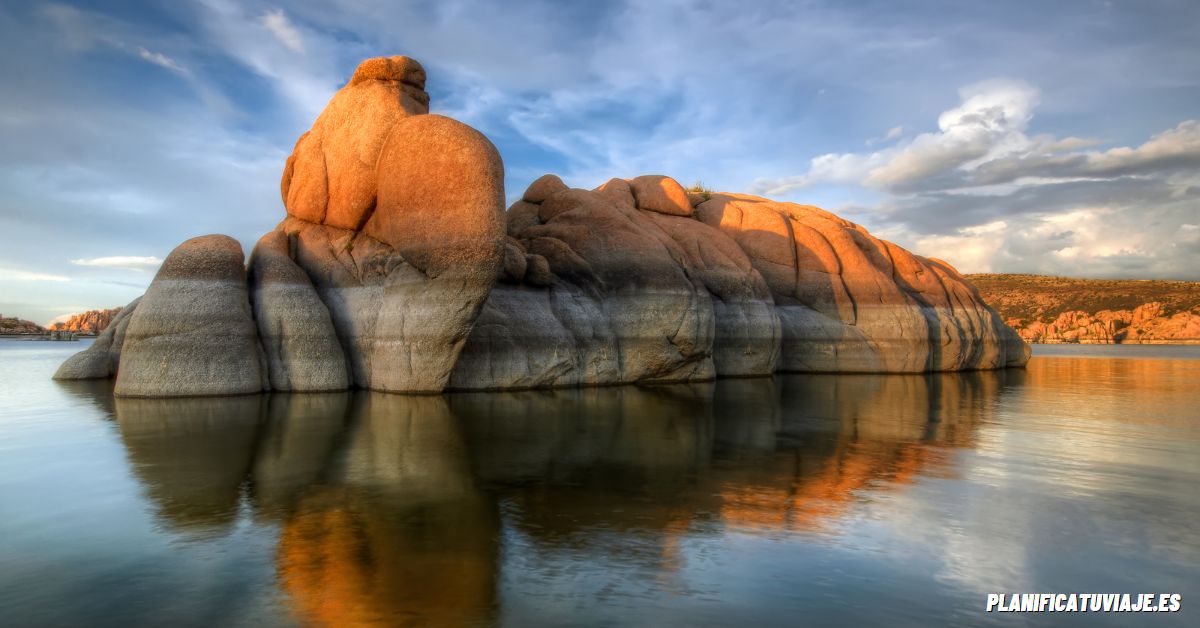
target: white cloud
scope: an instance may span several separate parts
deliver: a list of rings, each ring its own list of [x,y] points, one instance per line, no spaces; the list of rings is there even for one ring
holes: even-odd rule
[[[300,54],[304,54],[304,45],[301,35],[281,8],[265,13],[262,17],[261,22],[282,44],[292,51]]]
[[[811,160],[808,172],[796,176],[757,181],[751,188],[754,192],[779,195],[822,182],[860,185],[883,190],[904,189],[1005,155],[1018,154],[1031,146],[1032,141],[1024,134],[1039,98],[1039,90],[1021,81],[993,79],[959,89],[960,104],[942,113],[938,119],[938,131],[921,134],[897,146],[870,153],[833,153],[821,155]],[[881,139],[868,140],[868,145],[898,137],[903,133],[903,127],[894,127]]]
[[[86,259],[77,259],[71,260],[72,264],[82,266],[116,268],[143,271],[147,271],[155,269],[162,264],[162,260],[153,256],[109,256]]]
[[[903,126],[896,126],[889,129],[883,136],[869,138],[865,143],[868,146],[872,146],[876,144],[890,141],[899,138],[903,133]]]
[[[348,77],[338,63],[345,54],[346,48],[353,47],[331,36],[313,36],[304,40],[295,26],[282,10],[265,11],[224,0],[201,0],[202,7],[197,24],[205,41],[256,74],[268,80],[272,88],[286,103],[284,114],[289,124],[302,131],[308,128],[338,88]]]
[[[148,50],[144,47],[138,47],[136,50],[137,54],[141,59],[158,66],[183,74],[187,74],[187,70],[173,59],[161,53]]]
[[[1195,259],[1200,258],[1200,238],[1188,227],[1200,210],[1200,121],[1186,120],[1138,145],[1096,150],[1096,140],[1026,134],[1041,96],[1036,88],[1018,80],[990,80],[960,89],[960,103],[938,116],[938,131],[924,133],[895,146],[860,153],[830,153],[811,158],[806,173],[755,182],[752,191],[776,196],[818,184],[838,185],[882,196],[874,205],[853,208],[856,218],[881,235],[926,256],[941,257],[965,272],[1030,272],[1083,276],[1196,278]]]
[[[72,279],[66,276],[7,268],[0,267],[0,280],[9,280],[27,282],[40,282],[44,281],[55,282],[67,282]]]

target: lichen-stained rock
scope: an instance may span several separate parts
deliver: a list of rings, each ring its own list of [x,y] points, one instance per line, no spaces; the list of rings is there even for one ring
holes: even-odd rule
[[[106,329],[98,336],[88,348],[73,355],[59,367],[52,379],[58,380],[100,379],[112,377],[118,372],[121,348],[129,321],[141,297],[137,297],[117,314]]]
[[[424,69],[416,60],[401,56],[368,59],[361,63],[348,83],[335,94],[308,132],[301,136],[287,161],[281,183],[282,196],[289,215],[309,222],[347,229],[358,229],[369,216],[376,199],[376,166],[386,139],[400,119],[428,113],[429,96],[424,90],[426,77]]]
[[[168,256],[130,318],[122,346],[115,388],[116,396],[155,397],[223,395],[259,392],[267,388],[268,381],[248,296],[243,250],[236,240],[224,235],[209,235],[186,240]]]
[[[538,221],[510,221],[510,235],[529,252],[524,281],[502,283],[492,291],[451,379],[452,388],[497,388],[584,385],[630,382],[705,380],[721,375],[768,375],[775,367],[780,331],[767,286],[740,248],[720,231],[690,218],[636,208],[627,181],[614,180],[594,191],[560,188],[545,176],[510,210],[531,213],[527,206],[538,206]],[[551,277],[540,268],[543,259]]]
[[[907,372],[995,368],[1023,364],[1028,358],[1027,348],[1012,339],[1010,330],[982,300],[972,286],[946,263],[922,258],[872,236],[857,225],[818,208],[735,194],[717,193],[695,208],[695,218],[726,233],[737,242],[766,280],[773,295],[784,332],[779,371],[874,372]]]
[[[327,308],[321,300],[305,272],[289,257],[289,241],[281,231],[272,231],[259,240],[251,256],[249,266],[250,298],[266,358],[271,390],[309,392],[343,390],[350,387],[346,361]]]

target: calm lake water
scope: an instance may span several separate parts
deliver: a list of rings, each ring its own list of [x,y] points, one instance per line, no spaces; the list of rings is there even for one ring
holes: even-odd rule
[[[784,376],[690,385],[416,397],[363,393],[172,400],[113,399],[109,382],[57,383],[49,379],[58,364],[85,343],[0,341],[0,625],[219,625],[366,624],[552,626],[765,625],[1200,625],[1200,347],[1038,347],[1028,370],[922,376]],[[988,592],[1182,592],[1182,612],[1167,615],[985,615]]]

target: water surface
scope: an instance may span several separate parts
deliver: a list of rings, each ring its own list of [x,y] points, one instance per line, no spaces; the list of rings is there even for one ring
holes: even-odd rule
[[[1038,347],[1027,370],[921,376],[827,375],[724,380],[709,384],[412,397],[365,392],[175,400],[113,399],[109,382],[56,383],[48,379],[59,363],[84,343],[0,342],[0,623],[16,625],[568,625],[1196,625],[1200,574],[1200,347]],[[984,615],[988,592],[1181,592],[1184,612],[1172,615]]]

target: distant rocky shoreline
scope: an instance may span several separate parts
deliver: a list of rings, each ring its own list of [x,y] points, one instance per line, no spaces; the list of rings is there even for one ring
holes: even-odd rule
[[[654,175],[611,180],[592,190],[570,188],[554,175],[542,176],[505,212],[502,159],[485,135],[451,118],[429,114],[423,66],[406,56],[365,60],[297,143],[283,170],[281,193],[287,217],[259,240],[247,262],[239,242],[225,235],[208,235],[185,241],[168,256],[144,295],[120,311],[92,346],[61,365],[56,379],[114,378],[116,396],[147,397],[242,394],[266,391],[328,391],[358,388],[405,393],[703,381],[722,376],[768,375],[775,372],[923,372],[1023,367],[1030,349],[966,280],[944,261],[917,256],[819,208],[731,193],[690,194],[672,178]]]
[[[73,340],[97,336],[104,331],[121,308],[93,310],[73,315],[63,322],[53,323],[47,327],[20,318],[0,316],[0,338],[24,340]]]
[[[6,317],[0,314],[0,336],[22,336],[45,335],[47,330],[34,322],[14,317]]]
[[[980,274],[966,276],[977,287],[984,298],[1026,342],[1042,344],[1200,344],[1200,282],[1140,280],[1103,280],[1031,275]]]

